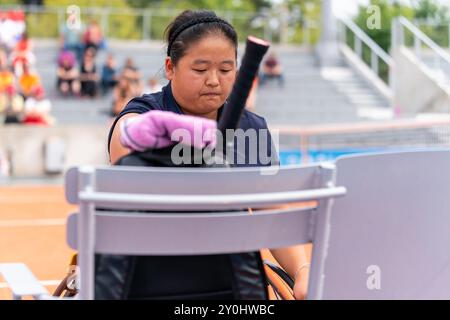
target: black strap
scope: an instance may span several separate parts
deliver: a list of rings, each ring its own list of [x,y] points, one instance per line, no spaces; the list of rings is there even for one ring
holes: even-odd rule
[[[216,17],[204,17],[202,18],[194,19],[186,22],[176,29],[173,34],[170,38],[168,44],[167,52],[167,56],[170,56],[171,47],[178,36],[184,31],[192,26],[204,23],[222,23],[228,26],[233,29],[232,25],[226,21],[220,18]]]

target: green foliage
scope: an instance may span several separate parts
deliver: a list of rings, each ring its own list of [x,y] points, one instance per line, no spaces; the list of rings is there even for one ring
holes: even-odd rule
[[[313,44],[318,41],[320,34],[320,29],[319,24],[321,12],[321,0],[284,0],[291,14],[291,18],[289,22],[290,31],[289,42],[298,43],[305,43],[306,41]]]
[[[380,9],[381,23],[381,28],[371,28],[367,22],[373,13],[367,10],[367,6],[359,6],[359,12],[355,20],[359,27],[387,52],[389,50],[391,43],[391,31],[393,19],[398,16],[404,16],[410,19],[414,17],[414,12],[412,8],[401,4],[397,2],[390,4],[385,0],[371,0],[369,4],[376,6]]]
[[[440,5],[434,1],[430,0],[417,0],[415,7],[416,7],[415,12],[414,18],[420,22],[424,22],[425,24],[420,23],[420,29],[434,41],[441,46],[449,47],[449,24],[450,22],[448,8],[444,6]],[[427,25],[426,22],[429,21],[434,25]]]
[[[401,15],[411,20],[418,19],[423,21],[430,20],[437,24],[432,26],[421,26],[420,29],[441,46],[449,46],[449,41],[448,26],[449,22],[448,9],[438,4],[433,0],[415,0],[412,7],[403,5],[396,1],[392,5],[386,0],[371,0],[370,4],[380,7],[381,19],[381,28],[377,29],[371,29],[367,24],[369,16],[373,12],[367,12],[367,6],[360,6],[358,14],[354,21],[378,44],[386,51],[389,51],[391,43],[391,32],[392,20],[396,17]],[[412,40],[411,35],[407,33],[405,40],[407,44],[411,44]]]
[[[205,9],[223,11],[256,11],[262,8],[271,6],[271,2],[268,0],[126,0],[126,2],[130,7],[137,8],[146,8],[150,7],[182,9],[182,10],[189,9]]]
[[[270,0],[94,0],[44,0],[45,12],[29,12],[26,19],[29,32],[31,37],[57,37],[61,26],[67,18],[65,8],[70,5],[78,5],[81,9],[81,21],[85,25],[91,20],[95,20],[101,25],[106,36],[123,39],[142,39],[144,35],[153,39],[162,39],[165,28],[177,14],[186,9],[207,9],[214,10],[221,16],[231,21],[235,25],[241,39],[250,33],[261,36],[263,31],[259,28],[252,29],[250,23],[253,16],[252,12],[271,5]],[[1,4],[20,4],[15,0],[0,0]],[[153,9],[157,9],[158,13],[152,14]],[[151,14],[143,15],[144,11]],[[90,11],[93,7],[98,10]],[[144,8],[149,11],[138,10]]]
[[[161,1],[162,0],[126,0],[126,2],[130,7],[135,8],[146,8],[146,7],[158,5]]]
[[[0,4],[3,5],[16,5],[21,4],[21,2],[17,0],[0,0]]]
[[[82,7],[98,7],[102,8],[115,7],[124,8],[128,7],[126,0],[94,0],[96,1],[88,0],[44,0],[45,6],[52,7],[66,7],[70,5],[76,5]]]
[[[414,17],[416,19],[425,20],[430,19],[442,23],[446,23],[449,21],[448,16],[448,8],[439,4],[432,0],[416,0],[415,10]]]

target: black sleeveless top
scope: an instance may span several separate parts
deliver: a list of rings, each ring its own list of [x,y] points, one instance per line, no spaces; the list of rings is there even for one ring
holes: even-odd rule
[[[248,141],[245,141],[245,145],[242,151],[238,152],[238,143],[235,143],[235,166],[239,167],[254,166],[263,166],[278,165],[278,155],[271,136],[265,119],[245,109],[242,114],[238,128],[246,132],[251,129],[256,130],[256,139],[257,144],[256,148],[250,148]],[[132,98],[116,118],[111,127],[108,139],[108,152],[110,149],[110,145],[113,131],[119,119],[124,115],[130,113],[134,113],[141,114],[153,110],[170,111],[179,114],[183,114],[172,93],[170,81],[160,92],[149,94],[145,94],[140,97]],[[218,117],[220,117],[223,107],[218,110]],[[267,130],[267,137],[264,136],[264,132],[259,130]],[[265,140],[260,140],[262,136]],[[267,159],[271,159],[269,163]]]

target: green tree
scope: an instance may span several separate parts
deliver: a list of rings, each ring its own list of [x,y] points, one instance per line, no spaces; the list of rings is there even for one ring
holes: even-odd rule
[[[390,50],[391,42],[391,31],[393,19],[398,16],[404,16],[407,18],[413,18],[414,12],[411,7],[403,5],[397,1],[390,3],[386,0],[371,0],[369,5],[375,6],[380,9],[381,24],[381,28],[373,28],[367,25],[371,14],[374,14],[367,10],[368,6],[360,6],[355,21],[359,27],[381,47],[386,51]]]
[[[369,4],[377,6],[380,10],[381,18],[381,28],[375,29],[368,27],[367,22],[371,13],[367,11],[367,6],[360,6],[358,13],[355,19],[356,23],[379,45],[386,51],[390,50],[391,40],[391,30],[392,20],[397,16],[401,15],[411,20],[431,21],[432,25],[421,24],[420,29],[427,35],[441,46],[448,46],[449,30],[448,26],[450,19],[449,20],[448,9],[444,6],[440,5],[434,0],[416,0],[412,2],[412,6],[407,6],[402,4],[398,1],[376,0],[371,0]],[[409,46],[412,42],[411,34],[406,33],[406,44]],[[351,34],[349,39],[352,39]]]
[[[1,0],[0,3],[2,5],[16,5],[21,4],[21,2],[17,0]]]
[[[414,18],[424,20],[432,20],[441,23],[446,23],[449,21],[448,14],[448,8],[439,4],[432,0],[416,0],[415,3]]]
[[[231,10],[251,9],[252,11],[256,11],[271,6],[271,0],[226,0],[222,1],[218,0],[192,0],[188,1],[170,0],[125,0],[130,6],[135,8],[160,7],[172,7],[176,6],[177,8],[186,9],[191,9],[196,8],[196,9],[225,10]]]
[[[437,43],[442,46],[449,46],[449,24],[450,20],[449,17],[448,8],[439,4],[432,0],[417,0],[415,4],[414,14],[414,18],[419,21],[420,29],[426,34],[433,40]]]

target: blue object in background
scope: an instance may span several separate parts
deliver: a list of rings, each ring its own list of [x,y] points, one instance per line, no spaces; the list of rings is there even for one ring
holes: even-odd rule
[[[369,148],[353,149],[348,148],[344,149],[335,149],[313,150],[308,150],[308,162],[334,161],[337,158],[341,156],[351,154],[370,153],[383,151],[387,151],[389,148]],[[287,165],[298,164],[302,163],[302,154],[300,150],[284,150],[280,151],[279,156],[281,166],[282,165]]]

